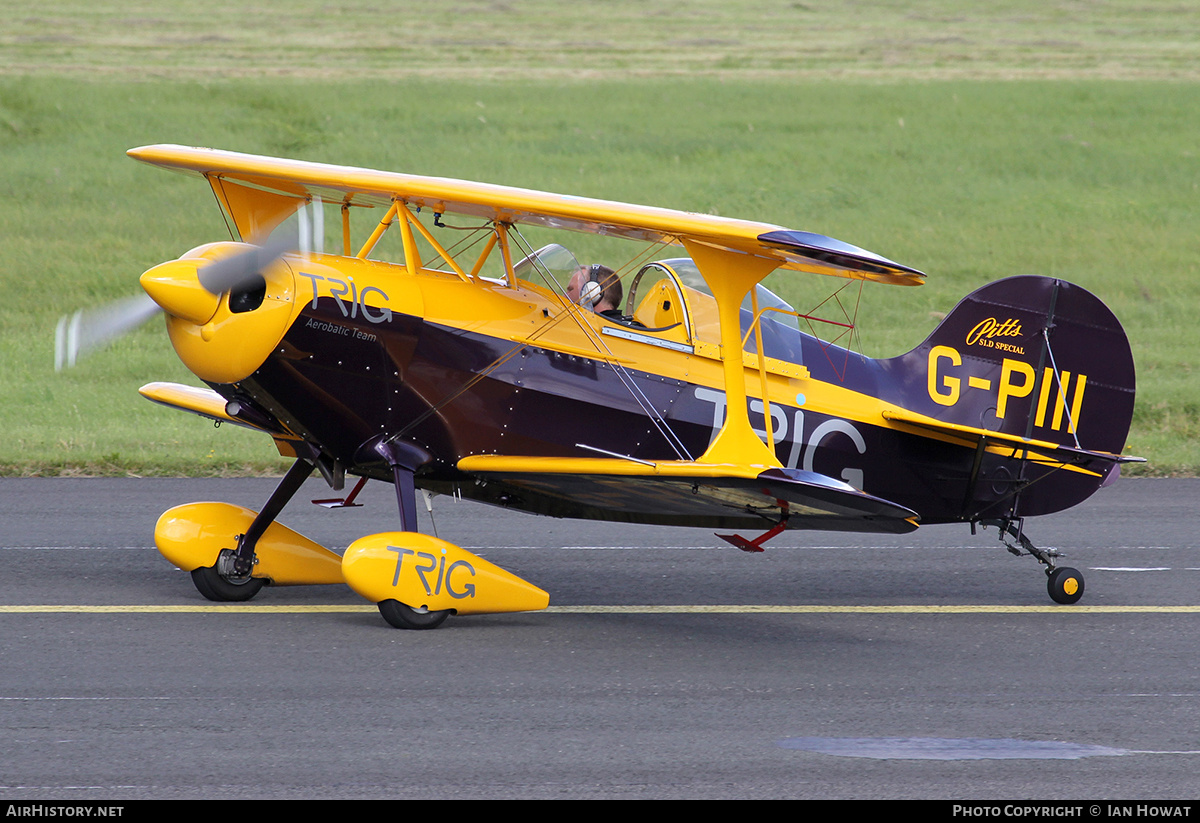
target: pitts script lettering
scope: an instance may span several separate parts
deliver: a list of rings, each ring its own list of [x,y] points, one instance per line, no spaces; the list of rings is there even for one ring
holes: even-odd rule
[[[1022,332],[1020,322],[1012,317],[1001,322],[993,317],[984,320],[977,324],[967,335],[965,341],[966,345],[977,345],[989,348],[993,348],[1017,354],[1024,354],[1024,348],[1010,342],[996,339],[997,338],[1020,337]]]

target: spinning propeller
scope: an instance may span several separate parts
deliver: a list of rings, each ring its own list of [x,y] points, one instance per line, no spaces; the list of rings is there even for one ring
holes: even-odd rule
[[[302,205],[296,212],[296,220],[287,219],[267,237],[264,243],[182,272],[177,270],[161,277],[142,280],[147,293],[124,298],[97,309],[79,310],[58,320],[55,335],[55,371],[72,367],[83,357],[143,325],[165,308],[173,314],[202,322],[208,318],[189,317],[197,310],[197,302],[209,303],[213,312],[220,297],[227,292],[233,297],[260,289],[265,282],[261,272],[285,254],[297,250],[305,256],[323,251],[324,228],[321,198],[313,197],[310,209]],[[190,285],[197,281],[210,300],[197,301],[194,295],[181,294],[180,285],[185,282],[184,274]]]

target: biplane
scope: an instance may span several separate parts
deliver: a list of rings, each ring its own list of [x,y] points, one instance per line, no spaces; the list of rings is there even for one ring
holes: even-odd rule
[[[157,403],[261,431],[294,463],[259,511],[218,502],[184,505],[163,513],[154,533],[159,550],[212,601],[247,601],[265,585],[348,583],[397,628],[433,628],[450,615],[545,609],[548,593],[451,543],[417,531],[417,492],[450,495],[541,515],[729,530],[721,538],[750,553],[787,528],[902,534],[932,523],[994,527],[1011,553],[1031,555],[1045,568],[1052,600],[1071,605],[1083,594],[1083,576],[1025,535],[1024,519],[1073,507],[1118,475],[1133,409],[1136,378],[1129,343],[1113,312],[1087,290],[1059,279],[1020,275],[988,284],[963,299],[922,344],[898,357],[872,360],[818,334],[813,313],[800,313],[761,284],[768,274],[827,277],[834,284],[919,286],[924,273],[826,236],[761,223],[486,184],[158,144],[129,151],[136,160],[204,178],[236,239],[203,245],[145,272],[140,284],[164,313],[173,349],[206,388],[152,382],[140,392]],[[367,479],[394,483],[399,517],[396,531],[359,537],[340,556],[277,522],[281,509],[315,471],[344,496],[324,503],[347,506]],[[637,250],[611,268],[578,258],[562,242],[535,246],[524,235],[543,230],[590,233],[630,241]],[[336,237],[340,217],[341,243],[337,254],[323,249],[325,234]],[[385,233],[393,236],[391,260],[376,252]],[[345,495],[347,475],[359,484]]]

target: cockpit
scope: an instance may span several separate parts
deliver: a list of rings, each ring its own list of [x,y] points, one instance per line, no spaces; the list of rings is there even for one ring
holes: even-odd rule
[[[686,256],[647,262],[631,277],[624,274],[623,298],[617,311],[604,311],[604,319],[617,328],[605,328],[603,333],[673,348],[691,349],[698,343],[720,345],[719,323],[715,299],[694,261]],[[760,283],[741,305],[741,330],[744,350],[754,354],[757,350],[756,333],[761,333],[763,352],[767,357],[798,364],[802,363],[801,338],[797,316],[792,306]],[[573,253],[559,244],[549,244],[514,265],[514,274],[521,280],[542,280],[562,294],[573,275],[583,269]]]

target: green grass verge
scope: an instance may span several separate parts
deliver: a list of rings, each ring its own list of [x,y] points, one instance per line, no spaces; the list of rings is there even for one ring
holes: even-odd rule
[[[834,235],[929,272],[929,285],[919,289],[866,287],[860,317],[867,354],[895,354],[918,343],[961,296],[990,279],[1031,272],[1064,277],[1097,292],[1125,322],[1138,360],[1140,393],[1130,451],[1148,456],[1154,473],[1188,473],[1200,466],[1200,406],[1195,388],[1200,338],[1194,319],[1200,298],[1195,227],[1200,116],[1190,84],[1065,82],[940,82],[882,85],[647,79],[633,81],[470,84],[416,80],[388,84],[300,81],[195,83],[72,82],[50,78],[0,80],[0,231],[0,283],[6,298],[0,306],[1,466],[4,473],[218,473],[279,470],[270,443],[154,406],[136,396],[137,385],[157,378],[189,382],[156,323],[62,375],[51,370],[54,320],[65,311],[131,294],[141,271],[199,243],[228,236],[211,195],[198,181],[144,167],[123,157],[124,149],[149,141],[171,141],[496,182],[759,219]],[[801,308],[816,302],[829,286],[822,278],[777,278],[772,285]]]
[[[624,0],[576,6],[543,0],[512,4],[451,0],[390,13],[362,0],[337,5],[297,0],[283,9],[154,0],[128,7],[55,0],[7,16],[0,47],[0,474],[219,474],[278,471],[283,464],[266,439],[157,407],[136,396],[139,384],[160,379],[194,382],[174,357],[157,322],[61,375],[52,371],[52,332],[59,314],[131,294],[141,271],[198,244],[228,236],[212,197],[200,183],[124,159],[126,148],[152,142],[176,142],[516,185],[757,219],[834,235],[930,273],[923,289],[866,288],[860,313],[863,349],[871,355],[893,355],[916,344],[963,295],[991,279],[1028,272],[1064,277],[1095,291],[1123,319],[1139,369],[1139,395],[1129,451],[1149,457],[1148,473],[1176,474],[1200,471],[1200,422],[1197,241],[1200,9],[1165,0],[1084,5],[1072,0],[1008,0],[982,8],[959,0],[871,3],[771,3],[688,0],[664,9]],[[821,279],[775,278],[772,286],[803,308],[828,291]],[[580,254],[601,259],[603,247],[581,234]]]
[[[244,3],[147,0],[128,4],[43,0],[26,8],[5,8],[0,72],[167,78],[280,77],[387,79],[422,77],[523,80],[537,78],[670,75],[812,79],[1082,78],[1196,78],[1200,70],[1200,8],[1186,0],[995,0],[986,4],[960,0],[681,0],[664,5],[628,0],[568,4],[555,0],[441,0],[435,3],[384,4],[370,0],[289,0],[285,3]]]

